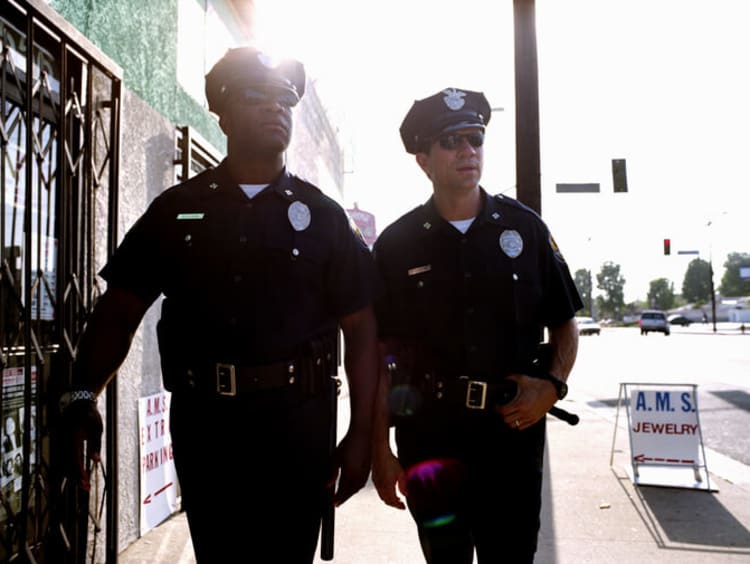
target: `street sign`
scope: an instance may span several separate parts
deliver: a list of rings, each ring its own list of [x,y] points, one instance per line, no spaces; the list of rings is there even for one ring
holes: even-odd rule
[[[177,479],[173,456],[171,435],[169,429],[169,414],[171,394],[166,391],[139,399],[138,405],[140,434],[140,493],[141,497],[140,512],[140,531],[142,535],[160,523],[177,510]]]
[[[556,192],[561,193],[596,193],[600,192],[600,183],[556,183]]]
[[[625,402],[631,451],[631,464],[627,471],[636,485],[656,485],[717,491],[710,485],[698,414],[696,384],[637,384],[620,384],[620,395],[618,399],[618,417],[621,398]]]

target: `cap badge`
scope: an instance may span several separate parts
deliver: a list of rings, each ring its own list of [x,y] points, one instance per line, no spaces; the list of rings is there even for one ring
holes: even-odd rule
[[[443,93],[446,95],[443,99],[445,103],[448,108],[454,111],[458,111],[465,105],[465,101],[463,98],[466,94],[466,93],[452,88],[443,90]]]
[[[297,231],[303,231],[310,225],[311,219],[311,215],[309,207],[305,204],[299,201],[295,201],[290,204],[287,214],[291,225]]]
[[[505,230],[500,236],[499,241],[500,247],[507,256],[511,258],[517,258],[522,253],[523,247],[523,240],[520,234],[515,230]]]

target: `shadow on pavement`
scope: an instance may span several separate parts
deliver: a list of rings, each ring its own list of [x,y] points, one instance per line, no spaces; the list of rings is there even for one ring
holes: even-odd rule
[[[737,408],[750,413],[750,394],[742,390],[723,390],[721,391],[709,391],[709,393],[733,405]]]
[[[750,544],[750,531],[740,522],[720,503],[715,494],[710,492],[677,488],[653,486],[634,487],[637,497],[631,497],[631,502],[656,543],[661,549],[682,550],[715,554],[749,554]],[[629,478],[625,476],[618,476],[613,470],[623,488],[627,491]]]

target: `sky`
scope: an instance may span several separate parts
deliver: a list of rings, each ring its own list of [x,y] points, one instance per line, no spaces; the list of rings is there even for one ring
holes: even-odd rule
[[[620,265],[625,284],[625,301],[645,300],[651,280],[663,277],[671,280],[679,293],[687,266],[697,255],[677,255],[678,251],[698,251],[701,259],[712,260],[718,287],[728,251],[750,253],[748,162],[750,158],[750,34],[750,1],[740,0],[536,0],[540,106],[542,213],[573,272],[583,267],[597,273],[606,260]],[[482,186],[490,192],[515,196],[515,120],[512,0],[382,0],[368,3],[345,0],[256,0],[259,43],[270,49],[302,60],[341,135],[345,153],[345,203],[375,213],[378,231],[430,197],[431,185],[402,144],[397,129],[413,101],[448,87],[483,91],[494,109],[487,131]],[[627,160],[628,193],[612,193],[611,159]],[[595,194],[564,194],[555,192],[556,183],[599,182],[602,192]],[[663,238],[671,238],[672,256],[663,256]]]

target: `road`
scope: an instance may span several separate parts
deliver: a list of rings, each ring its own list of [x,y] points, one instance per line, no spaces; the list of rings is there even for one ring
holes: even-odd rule
[[[672,327],[672,335],[652,334],[641,336],[637,328],[603,328],[600,336],[582,336],[580,340],[579,355],[569,382],[573,394],[592,405],[616,406],[620,383],[684,383],[697,385],[700,423],[705,446],[746,465],[750,465],[750,434],[746,432],[750,427],[750,331],[743,335],[733,325],[714,335],[709,325],[695,325],[687,328]]]

